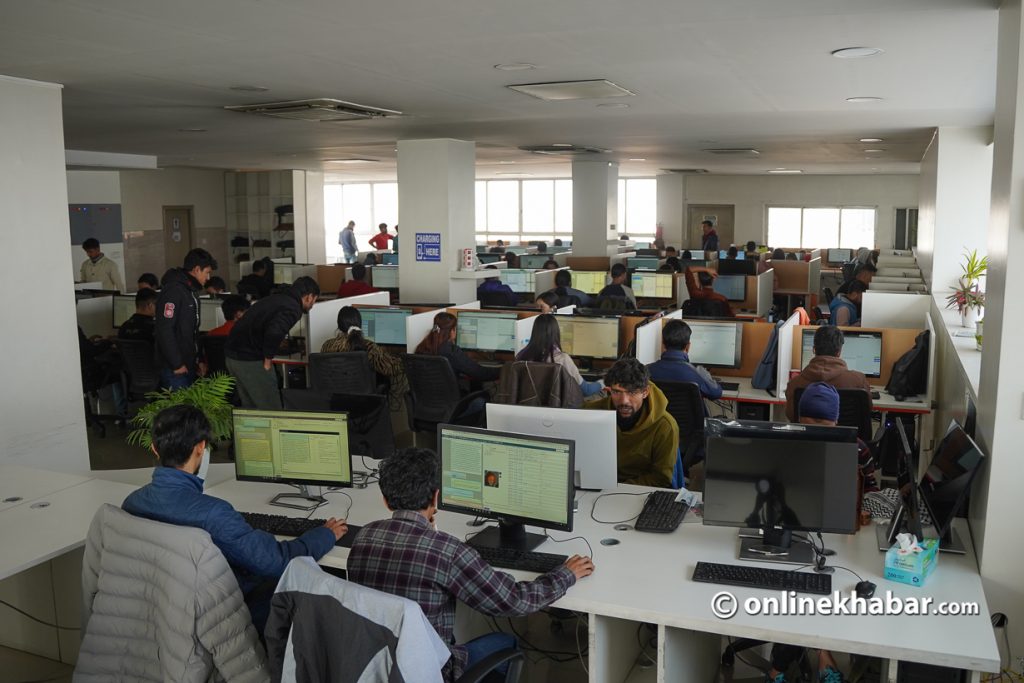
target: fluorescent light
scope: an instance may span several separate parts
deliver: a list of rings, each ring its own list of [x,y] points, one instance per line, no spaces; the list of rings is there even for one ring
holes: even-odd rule
[[[631,158],[627,160],[633,162],[643,162],[647,160],[646,158]]]
[[[260,93],[269,91],[268,87],[253,85],[233,85],[228,88],[233,91],[244,92],[249,92]]]
[[[801,174],[803,170],[797,169],[780,169],[776,168],[778,169],[773,169],[766,171],[770,174]]]
[[[352,164],[375,163],[379,161],[375,159],[363,158],[346,158],[344,159],[327,159],[323,161],[326,163]]]
[[[887,151],[884,149],[864,149],[866,150],[862,150],[866,153],[879,153]]]
[[[883,53],[884,49],[872,47],[848,47],[832,51],[831,55],[836,58],[845,59],[861,58],[873,56]]]
[[[539,68],[535,65],[530,63],[507,63],[503,64],[496,64],[493,68],[500,71],[508,71],[510,72],[531,70]]]
[[[551,147],[570,148],[574,146],[570,143],[553,143],[552,142]]]
[[[882,101],[884,98],[873,96],[858,96],[846,98],[846,101],[850,103],[868,103]]]
[[[630,105],[626,103],[602,103],[595,106],[601,108],[619,108],[617,109],[629,108]]]
[[[207,132],[207,129],[203,128],[179,128],[177,132],[186,133],[203,133]]]
[[[505,86],[510,89],[539,99],[550,101],[608,98],[613,97],[628,97],[636,94],[610,81],[601,78],[593,80],[521,84]]]
[[[858,142],[865,143],[878,143],[883,142],[883,139],[879,138],[862,138],[858,140],[860,141]]]

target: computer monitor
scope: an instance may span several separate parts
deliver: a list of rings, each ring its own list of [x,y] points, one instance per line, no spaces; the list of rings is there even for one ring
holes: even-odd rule
[[[647,247],[642,248],[637,245],[636,251],[637,257],[660,257],[660,250]]]
[[[637,249],[649,249],[652,243],[648,242],[637,242],[635,241],[633,246]]]
[[[660,298],[669,299],[673,297],[673,289],[674,273],[659,273],[648,271],[634,272],[631,276],[631,287],[636,297],[649,298]]]
[[[112,297],[112,326],[117,329],[134,314],[136,309],[135,302],[135,295],[116,295]]]
[[[879,378],[881,369],[882,332],[853,332],[844,330],[844,341],[841,356],[849,369],[861,372],[868,377]],[[806,328],[802,330],[801,345],[801,369],[805,368],[814,356],[813,344],[814,336],[817,328]]]
[[[481,253],[477,254],[478,261],[482,264],[491,264],[496,263],[503,260],[503,254],[493,253]]]
[[[606,286],[607,273],[603,271],[571,271],[571,287],[589,294],[597,294]]]
[[[532,269],[534,270],[541,269],[548,260],[552,260],[553,256],[547,253],[542,254],[525,254],[520,256],[519,261],[519,265],[524,269]]]
[[[520,246],[506,246],[506,253],[513,253],[519,255],[523,255],[528,253],[528,248]]]
[[[815,553],[809,544],[793,544],[792,531],[808,531],[853,534],[860,528],[857,513],[857,445],[853,428],[823,427],[748,421],[739,430],[729,429],[733,423],[708,418],[705,422],[706,448],[703,524],[761,529],[762,538],[742,538],[740,559],[769,562],[813,564]]]
[[[348,487],[352,485],[351,455],[349,451],[347,413],[298,412],[279,410],[253,410],[235,408],[233,415],[236,478],[241,481],[284,483],[305,486]],[[273,499],[272,504],[308,509],[324,502],[322,496],[313,496],[307,488],[300,494],[281,494]],[[285,502],[295,498],[308,500],[306,505]]]
[[[686,320],[692,331],[690,345],[689,358],[691,363],[710,367],[739,368],[742,362],[742,323],[734,322],[719,322]]]
[[[734,259],[730,259],[728,254],[728,250],[719,250],[719,260],[745,260],[745,252],[737,249],[737,254]]]
[[[827,250],[827,261],[831,263],[846,263],[852,260],[852,249],[843,249],[833,248]]]
[[[932,460],[921,479],[919,487],[922,500],[932,519],[937,535],[940,539],[940,550],[964,555],[965,547],[952,527],[953,522],[967,500],[971,486],[984,461],[984,454],[974,441],[958,423],[952,421],[946,434],[935,451]]]
[[[555,415],[549,408],[487,403],[487,424],[489,429],[570,440],[575,444],[575,466],[574,485],[579,488],[596,490],[616,488],[617,483],[616,415],[614,411],[571,409],[559,409]]]
[[[657,270],[659,266],[659,260],[656,256],[652,257],[641,257],[632,257],[627,259],[627,267],[630,269]]]
[[[293,276],[294,268],[294,264],[288,263],[279,263],[275,262],[273,269],[274,284],[292,284],[294,280]]]
[[[397,266],[384,266],[378,265],[369,269],[371,282],[372,286],[379,289],[397,289],[399,286],[399,270]]]
[[[362,325],[364,336],[378,344],[405,346],[407,341],[406,334],[406,320],[413,312],[409,309],[385,307],[364,308],[360,307],[359,311],[362,321]]]
[[[717,271],[720,276],[725,275],[757,275],[757,261],[753,260],[727,260],[718,260]]]
[[[492,351],[515,351],[515,324],[518,318],[517,313],[481,312],[461,309],[458,313],[456,326],[457,332],[457,344],[464,349],[469,350]]]
[[[511,269],[508,268],[500,270],[500,281],[510,287],[514,293],[533,293],[535,290],[535,271],[527,269]]]
[[[396,253],[385,253],[380,255],[382,265],[399,265],[399,255]]]
[[[886,438],[894,440],[897,451],[896,464],[897,484],[900,500],[887,526],[876,525],[879,550],[886,551],[895,544],[897,535],[904,532],[912,533],[919,539],[924,538],[921,521],[916,477],[914,472],[913,455],[901,416],[890,416],[886,423],[886,432],[883,436],[883,442]]]
[[[572,356],[600,359],[617,359],[619,354],[619,317],[607,317],[609,318],[560,315],[554,316],[559,326],[562,351]]]
[[[525,525],[564,531],[572,531],[574,452],[573,441],[441,424],[438,430],[438,451],[441,456],[440,509],[499,520],[499,527],[486,529],[470,539],[471,545],[531,550],[544,541],[545,535],[526,533]]]
[[[720,275],[713,282],[713,287],[715,291],[725,296],[730,301],[745,301],[747,294],[747,282],[746,275]]]
[[[549,245],[548,250],[548,256],[560,253],[564,253],[570,251],[570,246],[553,246]]]
[[[199,330],[205,332],[220,326],[225,322],[222,309],[223,302],[219,299],[208,298],[200,299],[200,321]]]

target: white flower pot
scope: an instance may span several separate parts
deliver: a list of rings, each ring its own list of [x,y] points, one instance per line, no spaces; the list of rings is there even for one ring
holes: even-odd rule
[[[980,309],[973,307],[967,307],[961,314],[961,320],[963,328],[971,329],[975,329],[977,322],[981,316],[980,315]]]

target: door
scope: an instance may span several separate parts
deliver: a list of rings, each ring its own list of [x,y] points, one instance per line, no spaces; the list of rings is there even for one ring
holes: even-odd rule
[[[163,213],[164,254],[167,268],[181,267],[187,254],[192,249],[192,224],[193,206],[163,206]]]
[[[894,240],[893,248],[902,250],[907,249],[912,249],[917,246],[918,208],[896,208]]]
[[[702,234],[701,223],[705,220],[711,220],[719,237],[719,245],[722,250],[727,249],[734,241],[734,205],[689,205],[688,210],[687,230],[683,248],[700,249],[702,242]]]

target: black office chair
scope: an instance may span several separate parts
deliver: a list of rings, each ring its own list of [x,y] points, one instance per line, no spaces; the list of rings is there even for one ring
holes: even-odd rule
[[[690,467],[704,459],[705,447],[704,421],[706,416],[704,401],[697,383],[689,382],[655,381],[656,385],[668,399],[667,411],[676,421],[679,431],[679,443],[684,471],[689,471]]]
[[[626,311],[633,308],[628,298],[624,296],[605,295],[598,298],[595,307],[604,311]]]
[[[379,385],[377,373],[370,366],[367,353],[362,350],[337,353],[310,353],[308,368],[311,388],[318,391],[337,394],[387,394],[386,388]]]
[[[554,292],[557,297],[556,308],[562,308],[572,306],[582,307],[582,300],[577,296],[569,294],[565,287],[561,287],[554,290]]]
[[[483,426],[486,411],[465,412],[476,399],[487,401],[487,391],[472,392],[462,396],[456,375],[445,357],[419,354],[403,354],[402,359],[410,389],[406,397],[409,424],[412,431],[436,433],[438,424],[449,423],[471,426]]]
[[[227,336],[219,336],[201,335],[199,341],[199,346],[202,357],[206,359],[208,376],[218,372],[224,373],[228,373],[226,365],[225,347],[227,340]]]
[[[840,404],[838,425],[842,426],[855,427],[858,431],[858,437],[866,443],[871,444],[875,441],[872,426],[872,415],[870,394],[862,389],[838,389]],[[805,388],[798,388],[795,393],[795,400],[797,408],[797,416],[799,419],[799,403]]]
[[[156,364],[153,344],[147,341],[119,339],[116,344],[123,361],[123,372],[129,401],[133,399],[140,400],[148,393],[155,391],[159,388],[159,371]]]
[[[689,299],[683,303],[682,308],[684,317],[730,317],[730,312],[728,304],[721,301],[706,299]]]
[[[478,294],[478,298],[482,306],[491,307],[515,307],[518,302],[510,300],[510,296],[505,292],[483,292]]]
[[[375,394],[356,394],[334,393],[314,390],[289,388],[282,391],[284,409],[317,412],[345,412],[348,416],[349,449],[352,454],[381,460],[395,453],[395,438],[391,422],[387,395]]]

